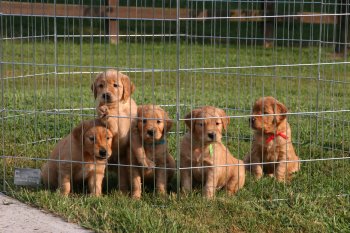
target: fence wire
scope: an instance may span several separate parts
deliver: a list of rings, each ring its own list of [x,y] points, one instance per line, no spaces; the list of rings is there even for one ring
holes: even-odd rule
[[[222,144],[228,149],[216,156],[233,157],[243,160],[257,142],[247,120],[263,114],[263,118],[279,118],[282,113],[254,112],[253,104],[261,97],[273,96],[288,108],[288,112],[282,114],[287,117],[292,133],[290,138],[302,167],[290,183],[282,185],[275,180],[265,177],[257,182],[249,170],[237,176],[245,176],[250,182],[242,188],[258,198],[278,200],[286,198],[290,192],[324,196],[347,195],[349,190],[350,114],[348,61],[349,1],[262,1],[186,0],[150,1],[146,0],[128,1],[91,1],[73,4],[66,0],[58,1],[0,1],[0,34],[1,136],[0,191],[5,192],[15,188],[13,181],[16,168],[41,168],[48,160],[57,165],[66,162],[95,165],[95,179],[97,175],[96,161],[72,160],[72,149],[56,158],[49,157],[55,146],[85,120],[98,119],[98,99],[94,98],[92,85],[99,74],[110,69],[118,70],[127,75],[136,88],[131,97],[139,107],[150,104],[160,106],[168,115],[173,125],[166,136],[167,151],[175,164],[164,163],[168,154],[157,155],[155,149],[159,144],[152,142],[153,150],[147,147],[148,143],[142,140],[141,147],[150,152],[149,159],[154,160],[159,156],[163,162],[153,166],[158,171],[172,171],[176,174],[165,175],[167,191],[180,195],[185,181],[181,177],[185,169],[190,171],[190,190],[205,194],[207,175],[210,168],[221,168],[244,167],[244,164],[226,162],[218,164],[207,164],[202,157],[196,158],[196,146],[205,153],[206,141],[198,142],[192,129],[200,121],[230,119],[229,123],[222,132]],[[147,188],[147,167],[131,162],[135,141],[132,130],[129,139],[132,145],[122,152],[123,146],[113,140],[113,160],[108,160],[102,187],[104,194],[108,195],[112,190],[121,189],[121,176],[130,182],[134,170],[143,173],[140,183],[142,194],[158,192],[158,175],[153,175],[148,182],[152,185]],[[186,115],[203,106],[213,106],[225,111],[226,116],[191,116],[191,124]],[[127,119],[131,122],[164,121],[165,116],[121,115],[110,116],[118,122]],[[83,192],[89,192],[88,184],[74,181],[75,167],[70,165],[72,193],[82,187]],[[261,162],[251,161],[247,164],[278,167],[281,161],[265,161],[263,152]],[[184,167],[182,154],[188,150],[192,161]],[[86,177],[85,166],[81,166],[83,181]],[[224,189],[217,195],[226,195],[229,191]],[[183,140],[188,140],[190,147],[184,147]],[[198,169],[201,173],[200,177],[195,176]],[[146,128],[138,132],[143,136]],[[225,184],[213,186],[221,189]],[[293,159],[285,163],[294,163]],[[59,170],[61,165],[53,168]],[[198,186],[193,185],[197,179]],[[134,187],[129,183],[131,191]]]

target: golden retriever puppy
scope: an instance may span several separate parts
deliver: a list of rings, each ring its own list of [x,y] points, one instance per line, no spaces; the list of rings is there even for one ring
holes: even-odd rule
[[[210,106],[206,106],[201,108],[195,109],[185,117],[185,122],[190,131],[186,133],[181,143],[181,152],[180,156],[181,172],[181,187],[184,192],[191,190],[193,180],[198,183],[204,182],[204,196],[211,199],[215,194],[216,189],[224,187],[230,196],[243,187],[245,180],[245,170],[243,161],[239,160],[232,156],[228,149],[224,146],[221,140],[222,136],[222,131],[227,129],[229,122],[229,118],[227,118],[224,110]]]
[[[104,176],[107,159],[112,155],[112,133],[98,120],[93,120],[85,121],[81,124],[72,130],[71,134],[60,140],[50,155],[50,160],[42,166],[42,180],[45,186],[53,189],[60,188],[61,193],[65,195],[69,194],[71,190],[71,183],[77,183],[85,180],[88,182],[88,186],[90,193],[97,196],[101,195],[102,183]]]
[[[292,173],[297,172],[300,168],[299,158],[296,154],[293,147],[291,139],[291,129],[286,117],[287,109],[284,105],[272,97],[264,97],[257,100],[254,105],[252,111],[252,116],[249,120],[251,128],[254,130],[254,137],[251,152],[246,155],[244,161],[247,165],[247,169],[251,171],[254,176],[258,179],[262,178],[263,173],[276,177],[277,180],[283,182],[290,179]]]
[[[134,85],[130,80],[128,76],[122,73],[112,69],[99,73],[91,87],[95,98],[98,102],[97,111],[99,116],[104,123],[111,131],[113,135],[112,151],[112,155],[109,162],[113,164],[126,164],[126,152],[130,139],[130,129],[132,124],[136,124],[137,110],[137,106],[135,102],[131,97],[131,96],[135,89]],[[120,175],[119,180],[119,188],[124,192],[127,188],[127,170],[125,166],[120,166],[118,174]],[[154,165],[151,163],[149,164],[145,158],[139,158],[140,165],[148,167]]]
[[[138,199],[141,197],[141,184],[142,180],[147,181],[155,181],[155,186],[159,194],[165,194],[166,192],[167,184],[172,178],[174,174],[175,161],[169,152],[166,139],[166,133],[170,131],[172,125],[172,121],[169,118],[167,113],[160,106],[153,105],[138,106],[138,121],[137,126],[132,131],[132,141],[130,145],[133,149],[127,151],[130,152],[144,150],[145,156],[154,163],[156,169],[146,169],[139,167],[134,167],[131,165],[138,165],[139,163],[132,152],[128,154],[128,160],[131,167],[129,169],[131,189],[132,197]]]

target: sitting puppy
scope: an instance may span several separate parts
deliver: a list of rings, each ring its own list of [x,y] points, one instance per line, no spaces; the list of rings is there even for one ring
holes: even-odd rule
[[[265,97],[257,100],[253,106],[252,115],[253,115],[249,120],[251,128],[255,131],[251,152],[246,155],[244,162],[248,164],[247,169],[251,171],[256,178],[260,179],[264,172],[270,176],[275,176],[277,180],[283,182],[290,178],[292,173],[297,172],[300,168],[299,158],[295,152],[291,140],[291,129],[286,117],[287,109],[284,105],[272,97]],[[279,163],[261,164],[268,162],[277,162]],[[263,116],[266,114],[276,114],[272,115]]]
[[[138,199],[141,197],[141,180],[149,181],[153,181],[155,176],[156,187],[158,194],[165,194],[168,181],[171,180],[174,174],[175,161],[169,153],[166,138],[166,133],[170,131],[172,123],[167,114],[160,106],[150,105],[138,106],[138,120],[137,127],[132,129],[132,139],[130,145],[133,148],[127,152],[133,152],[128,154],[128,164],[130,165],[129,172],[131,180],[130,179],[132,197]],[[139,165],[138,159],[135,156],[134,152],[139,153],[144,156],[145,156],[155,164],[156,168],[154,169],[146,169],[139,167],[133,167],[132,165]]]
[[[137,106],[135,102],[131,97],[131,95],[136,88],[127,75],[112,69],[111,69],[99,74],[92,85],[92,91],[93,89],[95,99],[98,100],[97,113],[105,125],[109,128],[113,135],[112,151],[112,155],[109,161],[112,164],[119,164],[126,165],[126,155],[130,137],[130,129],[132,124],[136,125],[137,123],[136,119],[137,115]],[[118,174],[120,175],[119,180],[119,187],[122,191],[126,191],[127,187],[127,170],[125,166],[120,166]],[[152,163],[148,163],[143,157],[138,159],[140,165],[148,167],[153,165]]]
[[[50,155],[50,160],[42,166],[42,180],[45,186],[55,189],[60,188],[61,193],[65,195],[69,194],[71,190],[71,182],[75,183],[87,180],[90,193],[97,196],[101,195],[102,185],[102,181],[104,177],[106,163],[112,152],[112,133],[97,119],[95,120],[85,121],[77,127],[73,129],[71,134],[60,140]]]
[[[226,188],[229,195],[233,194],[243,187],[245,180],[245,169],[242,161],[234,158],[226,147],[221,142],[223,128],[226,130],[229,123],[229,119],[223,110],[210,106],[206,106],[194,110],[184,117],[189,120],[184,121],[191,131],[186,133],[181,143],[181,184],[183,192],[191,190],[192,184],[192,179],[197,182],[204,182],[204,196],[211,199],[215,194],[215,190],[222,187]],[[192,119],[194,118],[204,118],[202,119]]]

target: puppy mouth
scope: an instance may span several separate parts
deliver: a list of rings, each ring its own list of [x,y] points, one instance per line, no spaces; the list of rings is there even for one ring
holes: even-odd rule
[[[95,154],[95,158],[98,160],[106,160],[111,156],[108,154],[104,156],[102,156],[99,154]]]
[[[108,99],[101,97],[100,99],[100,103],[108,103],[106,104],[110,103],[114,103],[114,101],[115,103],[114,98],[108,98]]]
[[[156,142],[162,140],[160,139],[162,138],[157,135],[150,136],[149,134],[145,134],[144,137],[144,141],[149,143]]]

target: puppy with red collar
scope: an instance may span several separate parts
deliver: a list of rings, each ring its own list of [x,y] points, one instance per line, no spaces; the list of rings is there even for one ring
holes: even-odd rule
[[[260,179],[264,173],[276,178],[279,182],[284,182],[291,179],[292,174],[296,172],[300,169],[300,165],[299,158],[296,154],[291,139],[291,129],[286,117],[287,109],[285,106],[274,98],[269,96],[258,99],[253,106],[252,116],[249,120],[251,128],[254,130],[254,137],[251,152],[246,155],[244,161],[247,165],[247,169],[258,179]]]

